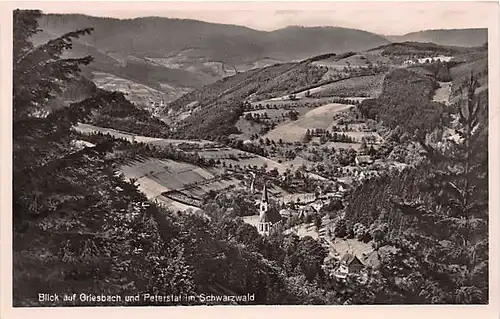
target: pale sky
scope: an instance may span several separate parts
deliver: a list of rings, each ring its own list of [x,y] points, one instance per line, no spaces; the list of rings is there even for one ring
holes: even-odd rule
[[[253,29],[269,31],[292,25],[311,26],[336,26],[360,29],[386,35],[396,35],[428,29],[436,29],[471,28],[486,27],[485,18],[495,12],[498,3],[492,2],[453,2],[449,1],[437,2],[397,2],[393,1],[385,2],[368,1],[364,2],[351,2],[347,1],[333,2],[316,1],[310,2],[284,2],[280,1],[258,2],[254,1],[240,2],[124,2],[41,2],[18,2],[18,7],[38,8],[47,13],[80,13],[95,16],[104,16],[118,18],[130,18],[152,16],[192,19],[218,23],[242,25]]]

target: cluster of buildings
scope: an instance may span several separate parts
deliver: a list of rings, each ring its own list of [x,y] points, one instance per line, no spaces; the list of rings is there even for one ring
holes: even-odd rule
[[[339,184],[338,191],[324,194],[320,192],[314,193],[293,194],[282,197],[277,200],[277,207],[271,207],[269,200],[268,186],[264,184],[260,201],[258,202],[259,210],[259,218],[257,226],[258,232],[262,235],[268,235],[272,232],[281,228],[285,220],[290,219],[295,217],[299,219],[318,214],[325,204],[326,205],[331,199],[341,199],[345,190],[343,186]]]
[[[409,65],[420,64],[436,62],[447,62],[451,61],[453,57],[449,56],[445,56],[439,55],[441,56],[432,57],[428,57],[411,59],[405,60],[403,63],[403,65]]]
[[[267,236],[274,232],[283,230],[283,224],[286,219],[295,216],[304,216],[307,214],[316,214],[328,200],[326,198],[336,197],[340,198],[342,191],[334,193],[329,193],[322,196],[313,196],[313,194],[298,194],[303,198],[311,201],[305,202],[296,209],[292,209],[288,208],[279,210],[270,205],[268,187],[264,184],[259,205],[259,214],[258,223],[255,224],[259,233],[264,236]],[[345,279],[351,275],[357,275],[358,280],[363,281],[367,279],[365,270],[368,268],[375,268],[379,266],[380,262],[380,253],[385,253],[384,248],[377,252],[366,243],[355,249],[353,248],[349,249],[343,246],[350,247],[349,243],[334,248],[335,256],[331,255],[326,259],[333,258],[337,260],[334,268],[326,272],[339,279]],[[289,195],[288,200],[296,199],[293,195]],[[329,241],[328,245],[330,249],[334,246]]]

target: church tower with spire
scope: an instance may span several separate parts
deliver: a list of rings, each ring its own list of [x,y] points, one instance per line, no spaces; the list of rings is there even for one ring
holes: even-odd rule
[[[266,183],[264,183],[260,204],[260,210],[259,208],[260,215],[260,219],[268,212],[269,206],[269,202]]]
[[[274,227],[282,222],[281,217],[277,211],[270,208],[270,206],[267,188],[267,186],[265,182],[262,192],[262,195],[259,208],[259,217],[258,232],[262,235],[269,235],[271,231],[272,231]]]

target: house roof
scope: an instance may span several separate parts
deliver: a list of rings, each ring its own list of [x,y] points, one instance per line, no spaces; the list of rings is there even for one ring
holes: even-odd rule
[[[278,211],[276,209],[272,209],[272,208],[267,211],[263,213],[260,217],[260,222],[268,222],[275,223],[281,220],[282,218]]]
[[[356,159],[359,163],[368,163],[372,162],[371,157],[368,155],[360,155],[362,156],[357,156]]]
[[[356,256],[349,253],[346,253],[341,259],[341,263],[344,263],[348,265],[352,264],[353,262],[357,260],[360,264],[363,264]]]
[[[289,209],[281,209],[279,212],[280,215],[283,216],[289,216],[296,215],[297,213],[296,211]]]

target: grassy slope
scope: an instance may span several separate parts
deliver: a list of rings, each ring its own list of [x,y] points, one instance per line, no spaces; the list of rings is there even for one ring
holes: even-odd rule
[[[237,133],[234,127],[242,111],[242,103],[252,94],[256,97],[271,97],[284,94],[319,81],[326,70],[313,66],[309,62],[280,64],[261,69],[253,70],[224,79],[202,89],[189,93],[168,105],[166,109],[174,112],[165,117],[175,120],[178,116],[179,112],[183,112],[195,110],[192,114],[179,123],[178,137],[192,137],[202,135],[211,138],[226,134]]]

